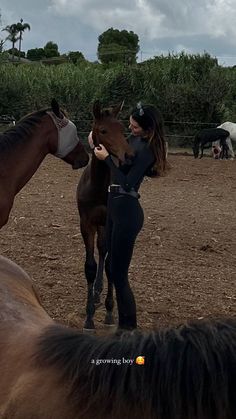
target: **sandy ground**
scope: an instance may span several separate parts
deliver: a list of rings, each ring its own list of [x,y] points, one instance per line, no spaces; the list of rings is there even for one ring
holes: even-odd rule
[[[129,278],[136,297],[139,326],[145,329],[182,323],[189,319],[211,316],[236,316],[236,161],[216,161],[206,157],[201,160],[194,160],[192,156],[178,156],[169,157],[172,168],[165,177],[158,179],[149,179],[144,182],[141,189],[141,201],[145,214],[145,225],[137,240],[135,251],[130,270]],[[79,227],[79,219],[75,199],[75,190],[82,171],[75,172],[64,163],[51,156],[46,158],[36,174],[15,199],[15,203],[8,224],[0,231],[0,243],[1,253],[19,264],[30,274],[40,294],[43,305],[53,318],[82,329],[85,316],[86,292],[86,284],[83,268],[85,253]],[[103,321],[105,313],[103,305],[96,312],[95,317],[97,330],[104,330]],[[103,295],[107,291],[105,282]]]

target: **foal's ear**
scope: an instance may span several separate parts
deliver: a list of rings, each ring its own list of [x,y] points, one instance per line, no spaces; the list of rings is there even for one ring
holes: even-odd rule
[[[59,119],[61,115],[60,112],[60,108],[58,103],[54,97],[51,102],[51,107],[54,114],[55,114]]]
[[[96,100],[93,105],[93,114],[95,118],[95,119],[99,119],[101,116],[101,105],[99,100]]]
[[[113,108],[113,115],[116,117],[118,114],[123,108],[124,104],[124,99],[120,104]]]

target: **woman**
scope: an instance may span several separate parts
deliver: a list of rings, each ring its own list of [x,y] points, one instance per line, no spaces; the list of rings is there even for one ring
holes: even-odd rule
[[[142,208],[138,200],[139,196],[138,191],[145,175],[149,174],[163,174],[166,168],[166,157],[165,142],[162,116],[158,110],[152,105],[141,106],[140,102],[130,115],[130,128],[132,133],[128,140],[129,143],[134,152],[134,158],[117,167],[106,149],[102,144],[95,148],[95,154],[98,159],[104,160],[111,170],[113,184],[109,188],[107,220],[107,236],[108,254],[106,262],[110,271],[111,279],[115,285],[119,318],[119,329],[133,329],[137,327],[136,310],[136,306],[134,296],[129,284],[128,277],[128,271],[132,256],[136,238],[143,225],[144,217]]]

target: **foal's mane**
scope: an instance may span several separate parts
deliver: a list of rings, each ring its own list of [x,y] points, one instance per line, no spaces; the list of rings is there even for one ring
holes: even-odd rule
[[[48,109],[41,109],[41,110],[31,113],[25,116],[21,119],[18,122],[15,126],[10,128],[0,135],[0,153],[6,152],[12,149],[16,145],[21,142],[27,140],[34,131],[35,129],[40,123],[43,117]]]
[[[112,116],[112,108],[105,108],[101,109],[101,117],[107,117]]]
[[[93,412],[92,418],[118,418],[126,412],[125,418],[132,418],[141,417],[151,419],[232,419],[236,417],[236,400],[235,396],[236,380],[236,318],[226,319],[194,321],[176,328],[171,328],[149,333],[131,332],[125,332],[120,337],[116,336],[100,337],[85,335],[64,326],[57,325],[49,326],[39,339],[33,361],[41,368],[55,367],[61,377],[61,383],[69,387],[69,397],[77,410],[85,406]],[[127,364],[122,362],[123,359],[134,359],[140,355],[145,357],[145,365]],[[110,360],[110,363],[98,363],[101,359]],[[121,360],[120,366],[115,360]]]
[[[119,121],[118,117],[114,115],[114,109],[111,107],[107,107],[105,108],[101,108],[100,111],[100,118],[98,119],[106,118],[110,117],[113,118],[121,123],[123,122]]]

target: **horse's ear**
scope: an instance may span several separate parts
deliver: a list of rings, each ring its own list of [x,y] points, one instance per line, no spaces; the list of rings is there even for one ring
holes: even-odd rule
[[[121,103],[114,108],[113,109],[113,115],[116,117],[123,108],[124,104],[124,99]]]
[[[54,97],[51,102],[51,107],[53,112],[56,116],[60,118],[60,108],[58,103]]]
[[[95,119],[99,119],[101,116],[101,105],[99,100],[96,100],[93,105],[93,114],[95,118]]]

